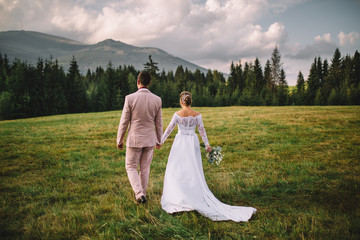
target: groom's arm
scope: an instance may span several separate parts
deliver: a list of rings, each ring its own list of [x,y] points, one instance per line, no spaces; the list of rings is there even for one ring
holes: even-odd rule
[[[125,97],[125,101],[121,117],[118,130],[117,137],[117,146],[120,150],[121,149],[123,148],[123,144],[125,133],[129,123],[131,116],[131,112],[127,97]]]
[[[160,98],[160,106],[157,113],[155,117],[155,122],[156,138],[157,138],[156,142],[156,146],[160,146],[161,144],[161,140],[163,132],[162,115],[162,103]]]

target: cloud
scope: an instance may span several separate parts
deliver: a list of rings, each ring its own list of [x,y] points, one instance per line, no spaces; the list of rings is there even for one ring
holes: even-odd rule
[[[95,43],[110,38],[139,46],[152,46],[161,48],[172,54],[200,64],[207,63],[205,67],[211,66],[211,62],[216,63],[222,62],[229,64],[232,60],[237,61],[243,58],[269,56],[275,45],[285,47],[287,43],[287,34],[284,24],[280,22],[273,22],[266,30],[254,23],[270,11],[285,11],[287,4],[285,0],[258,1],[236,0],[211,0],[203,1],[175,0],[171,1],[165,0],[141,0],[105,1],[100,4],[93,0],[54,2],[50,18],[48,13],[46,16],[54,31],[61,31],[65,36],[89,43]]]
[[[322,36],[319,35],[314,38],[315,42],[316,43],[320,43],[325,42],[330,43],[331,41],[331,37],[330,33],[327,33]]]
[[[125,0],[118,1],[112,0],[97,1],[93,0],[29,0],[15,1],[0,0],[0,30],[15,29],[36,30],[62,36],[86,43],[95,43],[109,38],[138,46],[149,46],[158,47],[174,55],[194,62],[205,67],[228,72],[231,61],[237,62],[243,59],[253,59],[258,56],[265,65],[265,58],[269,58],[276,44],[282,52],[292,48],[288,41],[288,35],[284,23],[277,21],[271,22],[267,27],[263,27],[257,23],[259,19],[272,14],[279,14],[294,6],[308,0],[259,0],[255,1],[241,0]],[[315,43],[303,51],[299,52],[299,56],[312,55],[311,48],[315,48],[319,41],[315,39]],[[331,46],[331,42],[327,41],[326,37],[322,36],[320,40]]]
[[[32,27],[32,29],[37,29],[35,28],[41,29],[46,28],[49,24],[45,21],[43,21],[43,17],[48,18],[46,8],[44,8],[42,2],[37,0],[31,1],[14,1],[0,0],[0,29],[5,29],[18,30],[23,29],[28,27]]]
[[[311,0],[290,0],[292,1],[286,0],[269,0],[265,3],[267,7],[269,9],[269,13],[270,12],[277,15],[278,14],[280,14],[284,12],[288,9],[296,5],[310,1]]]
[[[172,49],[172,53],[176,55],[186,57],[191,60],[195,60],[198,62],[204,62],[211,58],[215,60],[227,61],[229,63],[233,60],[240,60],[240,58],[268,55],[276,44],[281,45],[285,45],[287,34],[284,25],[278,22],[272,23],[268,29],[264,29],[259,25],[252,23],[264,13],[264,5],[258,2],[232,1],[227,1],[219,2],[209,1],[204,5],[192,5],[190,13],[184,17],[182,22],[174,31],[164,34],[159,37],[149,42],[153,45],[167,49]],[[177,48],[171,47],[176,45]]]
[[[287,54],[287,57],[297,59],[307,59],[314,58],[314,57],[322,55],[329,56],[334,52],[337,47],[336,42],[332,41],[330,33],[327,33],[322,36],[319,35],[314,38],[314,42],[312,44],[308,45],[307,45],[303,48],[299,50],[295,54],[291,54],[291,53]]]
[[[160,0],[147,1],[143,0],[139,1],[131,0],[116,2],[108,2],[102,8],[97,11],[90,11],[78,5],[72,6],[70,10],[64,11],[60,7],[51,20],[51,23],[58,28],[74,32],[82,32],[88,35],[85,41],[91,43],[101,41],[107,38],[111,38],[123,41],[130,44],[140,44],[159,37],[164,33],[173,31],[184,16],[189,13],[189,1],[179,0],[174,1]]]
[[[360,37],[359,33],[353,32],[348,33],[350,34],[345,34],[345,33],[341,31],[338,35],[339,42],[341,46],[348,45],[346,44],[355,45],[357,43]]]

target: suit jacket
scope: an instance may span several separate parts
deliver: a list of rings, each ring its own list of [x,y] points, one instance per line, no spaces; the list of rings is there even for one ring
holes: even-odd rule
[[[162,102],[161,98],[151,92],[146,88],[141,88],[136,92],[125,97],[125,101],[119,125],[117,137],[117,145],[123,142],[126,130],[128,127],[128,131],[126,145],[128,147],[151,147],[161,143],[162,133],[163,133],[162,118],[162,114],[161,110],[162,106]]]

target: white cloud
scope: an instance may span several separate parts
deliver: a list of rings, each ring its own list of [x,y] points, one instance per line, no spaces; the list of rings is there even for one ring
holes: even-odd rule
[[[331,48],[335,45],[331,39],[330,34],[316,37],[313,43],[300,50],[300,46],[288,42],[288,36],[285,23],[275,20],[269,23],[268,27],[263,27],[257,23],[259,19],[274,13],[276,14],[285,12],[288,8],[308,0],[258,0],[254,1],[246,0],[122,0],[106,0],[102,1],[90,0],[0,0],[0,31],[12,29],[20,29],[41,31],[88,43],[95,43],[109,38],[138,46],[149,46],[158,47],[174,55],[212,69],[228,72],[232,61],[237,62],[245,59],[250,60],[259,57],[263,66],[274,48],[277,45],[284,56],[292,49],[298,49],[297,58],[314,57],[314,51],[321,53]],[[345,34],[341,38],[343,42],[350,42],[359,37]]]
[[[164,33],[173,31],[177,25],[189,11],[189,1],[179,0],[174,1],[160,0],[149,1],[143,0],[140,1],[130,0],[118,2],[109,2],[103,7],[96,12],[86,10],[82,7],[75,5],[68,11],[58,10],[51,21],[55,26],[64,30],[87,33],[88,37],[85,40],[90,43],[101,41],[107,38],[111,38],[123,41],[130,44],[139,44],[159,37]]]
[[[284,12],[289,8],[298,4],[310,1],[311,0],[290,0],[292,1],[286,0],[267,0],[269,1],[265,1],[266,6],[269,11],[275,14],[280,14]]]
[[[317,56],[331,56],[337,47],[336,42],[332,41],[330,33],[327,33],[322,36],[316,36],[313,43],[305,46],[305,47],[297,51],[295,54],[291,53],[287,54],[287,57],[297,59],[309,59],[313,58]]]
[[[287,4],[281,0],[269,2],[265,0],[254,1],[240,0],[208,0],[203,3],[198,1],[182,0],[169,1],[165,0],[142,1],[130,0],[115,2],[109,1],[91,8],[94,2],[88,0],[73,3],[69,1],[64,4],[56,3],[50,21],[53,27],[67,33],[67,37],[72,35],[84,38],[77,40],[94,43],[110,38],[130,44],[144,46],[153,46],[161,48],[172,54],[200,64],[208,63],[204,65],[213,69],[221,66],[230,65],[230,61],[239,61],[240,59],[266,56],[270,56],[271,52],[275,46],[286,47],[287,41],[287,33],[283,23],[275,22],[265,29],[254,23],[258,19],[268,12],[268,9],[283,11]],[[228,71],[229,67],[220,70]]]
[[[90,32],[95,30],[97,26],[93,25],[93,24],[91,19],[96,16],[93,16],[83,8],[78,6],[74,6],[73,8],[66,12],[66,16],[63,12],[62,13],[63,9],[56,9],[57,14],[51,19],[51,23],[58,27],[71,32],[73,31],[84,32]]]
[[[260,56],[267,54],[274,48],[276,44],[285,45],[287,35],[283,23],[274,23],[267,29],[263,30],[261,26],[252,23],[264,13],[263,2],[229,1],[221,3],[212,1],[208,1],[206,5],[192,5],[190,14],[186,15],[180,27],[168,34],[165,34],[151,42],[153,45],[169,49],[174,45],[179,47],[176,49],[172,48],[172,53],[198,61],[205,60],[209,58],[225,61],[229,63],[233,60],[237,61],[242,58]]]
[[[43,21],[43,17],[47,18],[46,16],[48,13],[44,8],[41,2],[36,0],[32,1],[25,1],[13,0],[15,1],[0,0],[0,30],[18,30],[26,28],[32,26],[32,29],[39,29],[46,28],[47,22]]]
[[[339,42],[341,46],[347,45],[348,44],[353,45],[357,43],[360,37],[359,33],[353,32],[348,33],[350,34],[345,34],[345,33],[341,31],[338,35]]]
[[[331,37],[330,33],[327,33],[322,36],[319,35],[314,38],[316,44],[317,43],[326,42],[330,43],[331,41]]]
[[[211,13],[211,11],[215,11],[219,9],[220,9],[220,1],[218,0],[208,0],[206,3],[206,7]]]

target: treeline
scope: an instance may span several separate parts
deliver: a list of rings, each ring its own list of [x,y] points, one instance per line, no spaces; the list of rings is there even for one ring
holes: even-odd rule
[[[296,87],[290,90],[287,83],[285,72],[282,66],[280,53],[276,47],[263,69],[257,57],[254,62],[231,64],[229,78],[226,80],[222,73],[215,70],[204,73],[199,70],[192,72],[180,66],[174,71],[160,72],[156,62],[149,56],[148,62],[144,64],[144,69],[150,72],[152,76],[152,83],[149,89],[163,99],[163,107],[178,107],[179,92],[186,90],[193,94],[194,106],[264,105],[268,106],[295,105],[337,105],[360,104],[360,56],[357,50],[353,56],[342,57],[338,48],[335,52],[330,65],[326,60],[322,61],[320,57],[316,58],[313,63],[307,81],[299,71]],[[139,71],[132,66],[125,66],[114,67],[110,61],[106,69],[99,66],[95,71],[88,70],[85,75],[81,75],[75,57],[71,60],[69,70],[65,72],[55,59],[41,59],[34,65],[17,59],[10,63],[6,55],[0,55],[0,119],[11,119],[70,113],[106,111],[122,109],[125,95],[137,91],[136,80]]]
[[[354,56],[347,55],[343,58],[338,48],[336,49],[332,59],[331,60],[331,64],[329,65],[327,60],[322,61],[320,57],[314,59],[306,84],[304,78],[301,72],[299,72],[296,88],[293,98],[293,102],[298,105],[360,105],[360,55],[358,51],[355,52]]]

